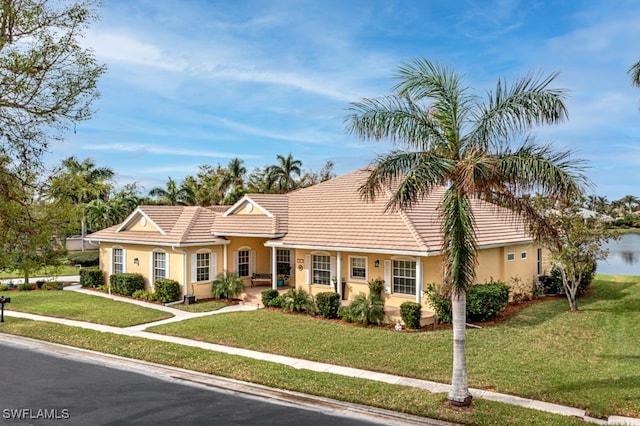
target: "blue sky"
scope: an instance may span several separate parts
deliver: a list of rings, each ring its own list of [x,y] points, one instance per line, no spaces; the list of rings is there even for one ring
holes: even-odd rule
[[[540,140],[574,150],[575,156],[589,161],[588,176],[595,186],[591,192],[614,200],[627,194],[640,195],[640,89],[631,86],[626,70],[640,58],[640,1],[544,1],[528,0],[454,1],[332,0],[314,1],[104,0],[101,20],[91,28],[84,41],[109,68],[99,85],[101,93],[94,119],[80,124],[64,141],[53,145],[47,160],[52,166],[69,155],[92,158],[99,166],[109,166],[116,171],[119,185],[137,180],[146,190],[166,184],[168,175],[177,180],[197,173],[199,164],[226,164],[234,157],[242,158],[248,170],[276,163],[276,154],[291,154],[302,161],[305,169],[319,170],[328,159],[335,163],[335,173],[342,174],[370,164],[376,155],[390,150],[390,144],[363,141],[345,132],[344,121],[350,101],[383,95],[395,84],[393,75],[399,64],[420,57],[446,63],[465,76],[465,81],[481,93],[494,87],[499,77],[511,81],[530,72],[560,72],[555,86],[569,89],[569,121],[561,125],[533,130]]]

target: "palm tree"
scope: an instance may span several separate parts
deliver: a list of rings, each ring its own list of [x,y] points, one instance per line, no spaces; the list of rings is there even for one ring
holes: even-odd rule
[[[247,169],[242,165],[244,161],[238,158],[234,158],[229,163],[226,169],[223,173],[219,181],[220,189],[225,195],[225,202],[233,202],[243,196],[238,194],[244,194],[244,179]]]
[[[278,154],[277,157],[279,164],[270,166],[267,169],[267,186],[270,187],[274,184],[277,184],[279,193],[286,193],[296,189],[297,183],[293,176],[295,174],[300,178],[302,162],[299,160],[294,160],[291,153],[286,157]]]
[[[154,188],[148,193],[152,197],[160,198],[160,203],[173,206],[180,205],[195,205],[195,196],[190,186],[182,184],[178,187],[175,181],[170,176],[166,185],[167,189],[159,187]]]
[[[632,84],[638,87],[640,87],[640,61],[639,61],[633,65],[629,68],[628,73],[632,81]]]
[[[65,171],[58,175],[53,179],[51,191],[54,197],[70,199],[80,210],[81,231],[82,239],[82,251],[85,251],[85,238],[87,231],[86,227],[85,206],[94,199],[107,200],[111,186],[111,181],[115,174],[112,169],[105,167],[97,167],[91,159],[87,158],[81,162],[73,155],[63,160],[62,165]]]
[[[451,291],[453,330],[453,360],[452,387],[447,399],[453,405],[469,405],[471,401],[466,373],[465,334],[466,289],[474,282],[477,259],[477,247],[474,219],[470,203],[472,199],[481,199],[507,207],[524,219],[531,227],[539,226],[542,231],[553,231],[522,195],[535,190],[546,196],[567,198],[581,192],[586,179],[581,173],[580,161],[569,161],[569,152],[554,152],[550,146],[540,146],[527,132],[533,125],[558,123],[566,118],[565,90],[548,88],[557,74],[546,77],[529,75],[508,86],[505,81],[499,81],[494,93],[489,92],[487,101],[483,104],[450,68],[422,59],[400,66],[396,77],[400,81],[394,88],[395,93],[376,99],[365,99],[352,104],[346,130],[364,139],[382,140],[387,139],[406,148],[378,157],[367,180],[359,190],[365,199],[373,199],[384,191],[393,190],[387,210],[409,209],[438,187],[446,187],[440,206],[443,260],[446,286]],[[520,145],[514,150],[510,146],[517,139]]]

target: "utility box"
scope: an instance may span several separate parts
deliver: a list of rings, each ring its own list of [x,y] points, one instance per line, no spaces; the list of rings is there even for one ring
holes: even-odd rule
[[[184,298],[184,304],[188,305],[193,304],[195,304],[195,299],[196,301],[195,295],[185,295]]]

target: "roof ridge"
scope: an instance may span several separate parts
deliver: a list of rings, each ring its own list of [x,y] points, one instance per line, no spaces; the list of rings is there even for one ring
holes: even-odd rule
[[[190,207],[194,207],[195,209],[194,213],[189,221],[188,225],[186,227],[184,232],[181,237],[180,242],[182,242],[188,240],[188,237],[190,233],[198,219],[200,215],[201,210],[200,206],[188,206]],[[183,211],[183,212],[187,210],[187,209],[186,205]]]

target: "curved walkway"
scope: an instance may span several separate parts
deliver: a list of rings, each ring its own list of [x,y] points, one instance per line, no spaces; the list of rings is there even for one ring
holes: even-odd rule
[[[433,392],[449,392],[450,385],[431,381],[408,378],[394,375],[306,360],[220,345],[171,336],[157,334],[144,331],[146,327],[208,315],[237,311],[256,310],[255,306],[241,305],[230,306],[216,311],[200,313],[191,313],[169,307],[147,303],[131,299],[92,291],[83,289],[78,286],[64,288],[65,290],[76,291],[110,298],[170,312],[174,314],[173,318],[126,328],[122,328],[66,319],[56,318],[5,310],[5,315],[39,321],[43,321],[106,332],[167,342],[210,350],[223,353],[278,363],[296,368],[329,373],[345,376],[354,377],[424,389]],[[591,423],[603,425],[623,425],[640,426],[640,419],[620,416],[611,416],[606,420],[589,417],[584,410],[566,406],[483,390],[470,388],[471,394],[476,398],[480,398],[552,413],[580,418]]]

